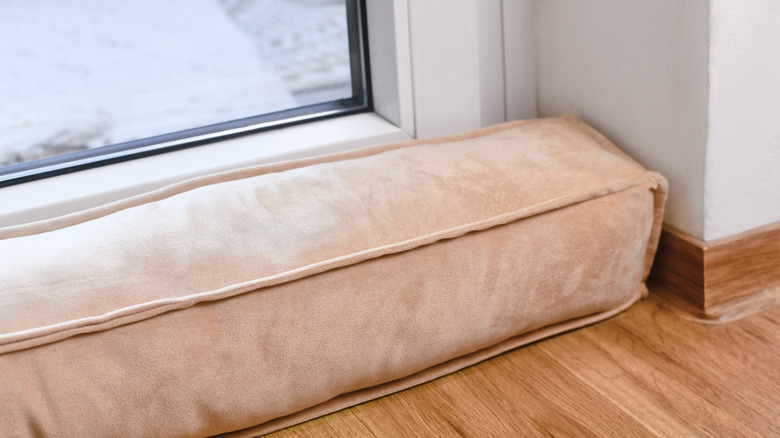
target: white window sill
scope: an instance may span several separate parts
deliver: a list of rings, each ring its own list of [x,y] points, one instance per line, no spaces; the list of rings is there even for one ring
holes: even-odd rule
[[[7,187],[0,189],[0,227],[16,225],[56,217],[118,200],[169,185],[176,182],[206,174],[260,164],[276,162],[344,151],[381,143],[408,140],[411,136],[376,114],[367,113],[317,122],[246,136],[188,149]]]

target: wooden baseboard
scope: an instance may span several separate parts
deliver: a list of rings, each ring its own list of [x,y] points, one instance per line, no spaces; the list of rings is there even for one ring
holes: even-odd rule
[[[658,282],[664,289],[675,293],[673,299],[684,303],[702,317],[709,319],[731,319],[757,312],[780,303],[780,223],[776,223],[731,237],[705,242],[667,226],[663,230],[650,282]]]

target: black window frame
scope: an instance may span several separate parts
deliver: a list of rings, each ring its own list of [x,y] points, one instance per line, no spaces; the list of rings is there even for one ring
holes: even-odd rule
[[[209,144],[229,139],[331,118],[373,111],[370,78],[370,70],[365,6],[367,0],[345,0],[346,6],[352,89],[352,97],[234,120],[184,130],[45,158],[37,160],[0,167],[0,188],[93,168]]]

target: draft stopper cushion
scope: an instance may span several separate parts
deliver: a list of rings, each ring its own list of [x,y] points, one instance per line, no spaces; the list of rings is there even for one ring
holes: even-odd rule
[[[309,160],[243,169],[193,180],[116,203],[56,219],[0,230],[0,433],[9,436],[157,436],[258,435],[424,382],[529,342],[611,316],[641,298],[659,235],[666,189],[663,177],[645,170],[578,118],[568,117],[515,122],[450,137],[388,145]]]

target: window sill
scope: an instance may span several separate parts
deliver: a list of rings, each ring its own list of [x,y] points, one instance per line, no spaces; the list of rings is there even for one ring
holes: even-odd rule
[[[17,225],[64,215],[149,191],[197,176],[254,165],[290,160],[360,148],[375,144],[412,139],[410,135],[376,114],[370,113],[332,119],[241,137],[212,144],[36,181],[0,189],[0,227]]]

